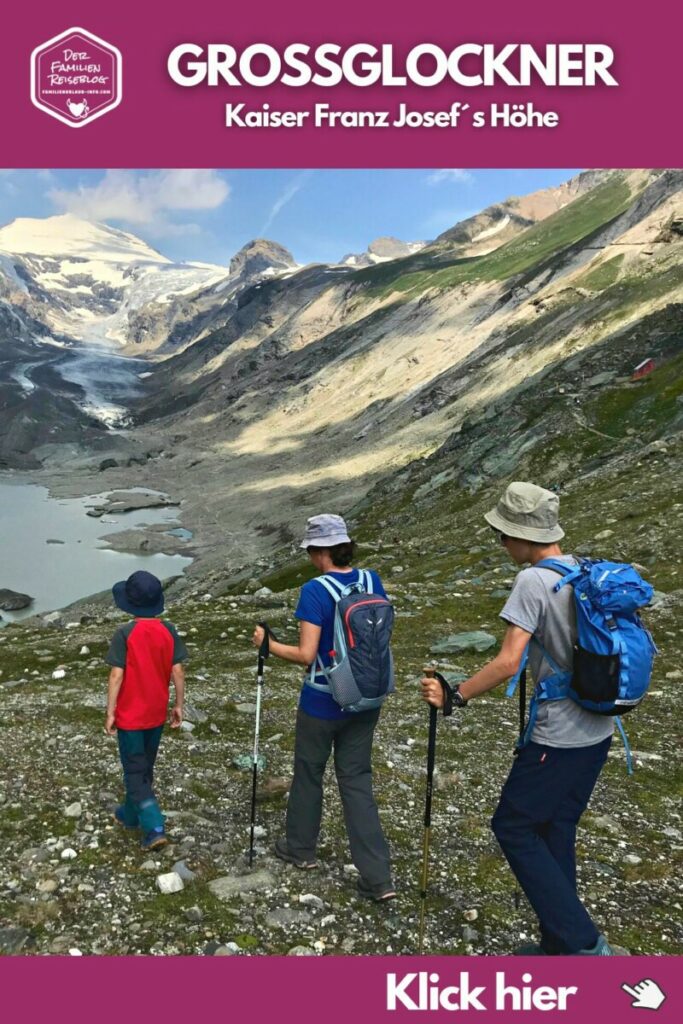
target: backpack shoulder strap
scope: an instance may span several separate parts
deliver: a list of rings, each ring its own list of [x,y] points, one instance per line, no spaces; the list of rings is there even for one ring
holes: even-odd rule
[[[336,604],[338,603],[342,596],[344,587],[336,580],[332,576],[324,575],[316,578],[316,581],[320,583],[330,595]]]
[[[576,566],[571,566],[556,559],[548,558],[535,563],[534,568],[544,568],[554,572],[563,577],[553,588],[556,592],[566,585],[571,583],[578,577],[583,574],[583,567],[580,561]]]
[[[365,589],[368,594],[373,594],[374,590],[372,576],[369,570],[359,570],[359,581],[364,585]]]

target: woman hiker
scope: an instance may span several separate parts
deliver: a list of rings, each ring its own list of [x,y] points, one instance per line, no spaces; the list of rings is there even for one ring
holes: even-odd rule
[[[493,830],[511,868],[540,922],[540,942],[517,949],[520,955],[615,955],[578,897],[576,883],[576,830],[608,754],[614,725],[612,718],[595,714],[567,698],[539,702],[529,742],[519,748],[492,821]],[[559,576],[551,569],[535,565],[545,558],[577,565],[575,557],[563,554],[558,543],[565,534],[558,522],[559,500],[556,494],[530,483],[512,482],[494,510],[484,516],[516,564],[529,566],[520,572],[500,616],[508,624],[501,649],[494,659],[454,690],[453,707],[458,709],[516,674],[530,639],[529,665],[535,684],[551,675],[554,670],[546,659],[545,651],[562,671],[571,669],[576,627],[571,586],[553,592]],[[439,708],[444,700],[441,684],[436,679],[422,678],[422,698]]]
[[[316,672],[311,686],[311,667],[320,659],[325,667],[332,665],[333,631],[336,602],[318,578],[303,584],[295,614],[300,622],[299,642],[297,646],[286,645],[271,638],[269,646],[273,655],[308,668],[300,694],[296,721],[294,771],[286,813],[286,835],[276,841],[274,851],[277,857],[302,869],[316,869],[316,848],[321,824],[324,770],[332,750],[352,859],[360,875],[357,884],[359,894],[379,902],[395,897],[391,873],[389,848],[383,834],[373,793],[371,760],[373,736],[381,709],[345,713],[333,698],[323,671]],[[308,518],[304,540],[300,546],[306,550],[315,569],[343,587],[361,581],[361,570],[352,567],[354,544],[348,535],[345,521],[339,515],[323,514]],[[386,597],[380,578],[374,571],[370,571],[373,593]],[[259,648],[264,638],[263,627],[255,628],[253,643]]]

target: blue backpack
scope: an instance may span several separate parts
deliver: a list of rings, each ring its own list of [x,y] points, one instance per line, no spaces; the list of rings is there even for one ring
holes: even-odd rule
[[[325,575],[317,578],[335,601],[334,648],[331,652],[332,666],[326,666],[318,654],[311,667],[307,684],[314,689],[331,694],[344,711],[359,712],[380,707],[387,695],[395,690],[393,657],[390,646],[394,620],[394,610],[387,598],[373,593],[372,574],[366,570],[359,570],[359,581],[345,586],[333,577]],[[324,675],[329,685],[315,683],[316,670]]]
[[[580,559],[576,567],[558,560],[544,559],[535,566],[550,569],[562,577],[553,588],[555,593],[570,583],[574,592],[577,632],[572,670],[562,670],[534,636],[531,641],[539,647],[553,673],[537,684],[530,703],[528,722],[524,727],[524,688],[528,650],[524,654],[520,667],[507,688],[507,696],[512,696],[520,679],[520,746],[524,746],[530,739],[535,723],[539,702],[570,698],[587,710],[602,715],[619,716],[633,710],[643,699],[649,686],[656,647],[649,632],[642,623],[637,610],[648,604],[653,594],[653,587],[643,580],[631,565],[593,559]],[[627,739],[619,717],[614,717],[626,748],[628,771],[632,771],[631,757]]]

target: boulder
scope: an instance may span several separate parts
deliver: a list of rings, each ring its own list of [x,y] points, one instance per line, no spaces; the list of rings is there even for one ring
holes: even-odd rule
[[[240,893],[246,893],[273,888],[276,884],[276,878],[267,870],[260,870],[249,874],[225,876],[215,879],[209,883],[209,888],[215,897],[222,900],[230,900]]]
[[[469,631],[450,635],[432,646],[429,651],[433,654],[447,654],[471,651],[482,653],[496,645],[496,638],[491,634],[481,631]]]
[[[30,606],[34,599],[29,595],[4,588],[0,590],[0,610],[9,611],[21,610]]]

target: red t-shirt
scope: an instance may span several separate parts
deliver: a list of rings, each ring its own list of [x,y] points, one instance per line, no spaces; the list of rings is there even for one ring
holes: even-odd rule
[[[135,619],[117,630],[105,660],[110,665],[124,669],[123,681],[118,697],[115,716],[116,727],[126,730],[138,730],[158,727],[166,721],[171,671],[173,665],[188,658],[186,649],[173,624],[157,619]]]

